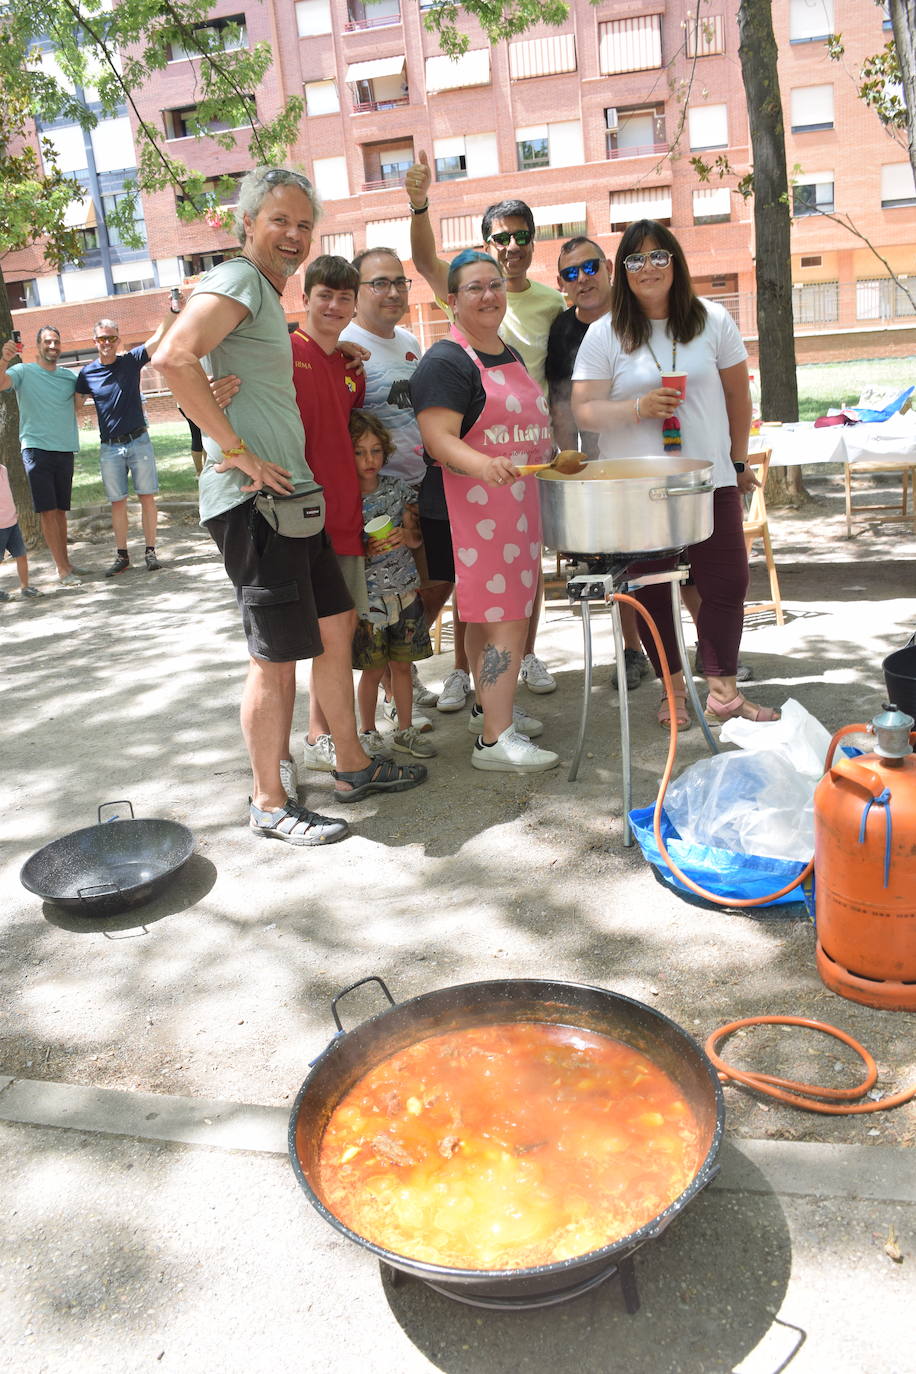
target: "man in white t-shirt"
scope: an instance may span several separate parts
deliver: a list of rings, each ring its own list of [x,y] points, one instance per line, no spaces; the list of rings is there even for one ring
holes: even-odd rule
[[[520,354],[527,369],[546,393],[545,364],[549,332],[554,319],[564,311],[566,303],[559,291],[528,278],[534,250],[535,230],[533,214],[527,203],[512,199],[489,206],[482,216],[481,237],[487,251],[494,256],[506,281],[506,312],[499,336]],[[448,264],[438,257],[433,230],[429,220],[429,190],[433,178],[426,153],[420,150],[417,162],[407,172],[406,183],[411,213],[411,255],[416,267],[443,304],[448,297]],[[557,683],[533,651],[543,596],[543,582],[541,578],[525,643],[520,679],[533,693],[544,694],[555,691]]]

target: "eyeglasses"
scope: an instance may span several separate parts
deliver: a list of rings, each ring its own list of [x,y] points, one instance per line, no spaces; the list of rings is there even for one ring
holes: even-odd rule
[[[659,269],[666,269],[672,261],[672,254],[666,250],[654,250],[649,253],[636,253],[628,255],[624,260],[624,267],[628,272],[633,273],[641,271],[645,265],[647,260],[651,262],[651,265]]]
[[[97,343],[108,344],[116,342],[119,337],[116,333],[115,335],[109,335],[95,336],[95,340]]]
[[[307,177],[300,173],[282,168],[274,168],[267,172],[264,178],[265,183],[269,185],[282,185],[293,184],[297,185],[311,197],[313,186]]]
[[[486,283],[472,282],[457,287],[457,292],[463,292],[472,298],[479,298],[488,291],[498,294],[505,291],[506,283],[503,278],[492,280]]]
[[[491,234],[488,241],[496,243],[501,247],[509,246],[510,241],[514,240],[517,246],[523,248],[528,246],[534,238],[533,232],[528,230],[503,231]]]
[[[573,266],[558,269],[559,276],[568,283],[573,283],[577,281],[580,273],[588,277],[592,277],[596,275],[601,265],[602,259],[594,258]]]
[[[367,281],[361,281],[358,285],[367,287],[373,292],[380,295],[389,293],[393,287],[398,293],[408,292],[412,284],[412,280],[402,276],[394,279],[380,277]]]

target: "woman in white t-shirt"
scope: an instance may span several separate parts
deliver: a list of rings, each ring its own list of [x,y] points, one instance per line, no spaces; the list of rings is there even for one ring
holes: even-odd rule
[[[572,405],[579,428],[600,433],[599,458],[657,457],[662,451],[713,462],[714,530],[710,538],[686,550],[701,603],[697,624],[698,644],[708,685],[707,719],[717,723],[736,716],[760,721],[777,719],[777,713],[749,702],[738,692],[736,675],[748,570],[744,539],[742,494],[758,484],[746,461],[751,412],[746,350],[734,322],[722,306],[696,296],[683,251],[671,231],[654,221],[640,220],[626,228],[616,254],[611,313],[591,325],[580,347],[573,372]],[[685,685],[675,638],[668,586],[662,584],[636,593],[658,625],[673,677],[679,730],[689,727]],[[685,399],[676,388],[661,386],[661,376],[670,372],[687,373]],[[659,677],[660,668],[653,640],[641,625],[641,636]],[[673,566],[672,560],[632,564],[632,572]],[[671,728],[667,700],[663,695],[658,716],[662,728]]]

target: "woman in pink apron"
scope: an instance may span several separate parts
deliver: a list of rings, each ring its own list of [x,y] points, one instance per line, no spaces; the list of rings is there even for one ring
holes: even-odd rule
[[[549,460],[554,448],[546,400],[516,353],[504,344],[499,334],[506,307],[505,283],[497,263],[485,254],[465,251],[452,261],[449,274],[449,302],[455,322],[448,338],[434,345],[421,361],[412,381],[412,397],[427,454],[442,465],[455,560],[457,607],[466,627],[466,644],[484,721],[472,755],[472,765],[483,770],[536,772],[557,766],[558,755],[537,747],[513,725],[514,698],[527,628],[537,590],[541,556],[540,508],[534,478],[521,476],[517,467]]]

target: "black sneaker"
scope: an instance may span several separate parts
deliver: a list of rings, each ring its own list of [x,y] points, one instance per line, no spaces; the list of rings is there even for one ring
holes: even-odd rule
[[[105,573],[105,578],[110,578],[122,573],[130,567],[129,555],[118,553],[113,563]]]
[[[148,549],[145,553],[145,563],[148,571],[155,571],[161,569],[161,565],[157,557],[155,549]]]

